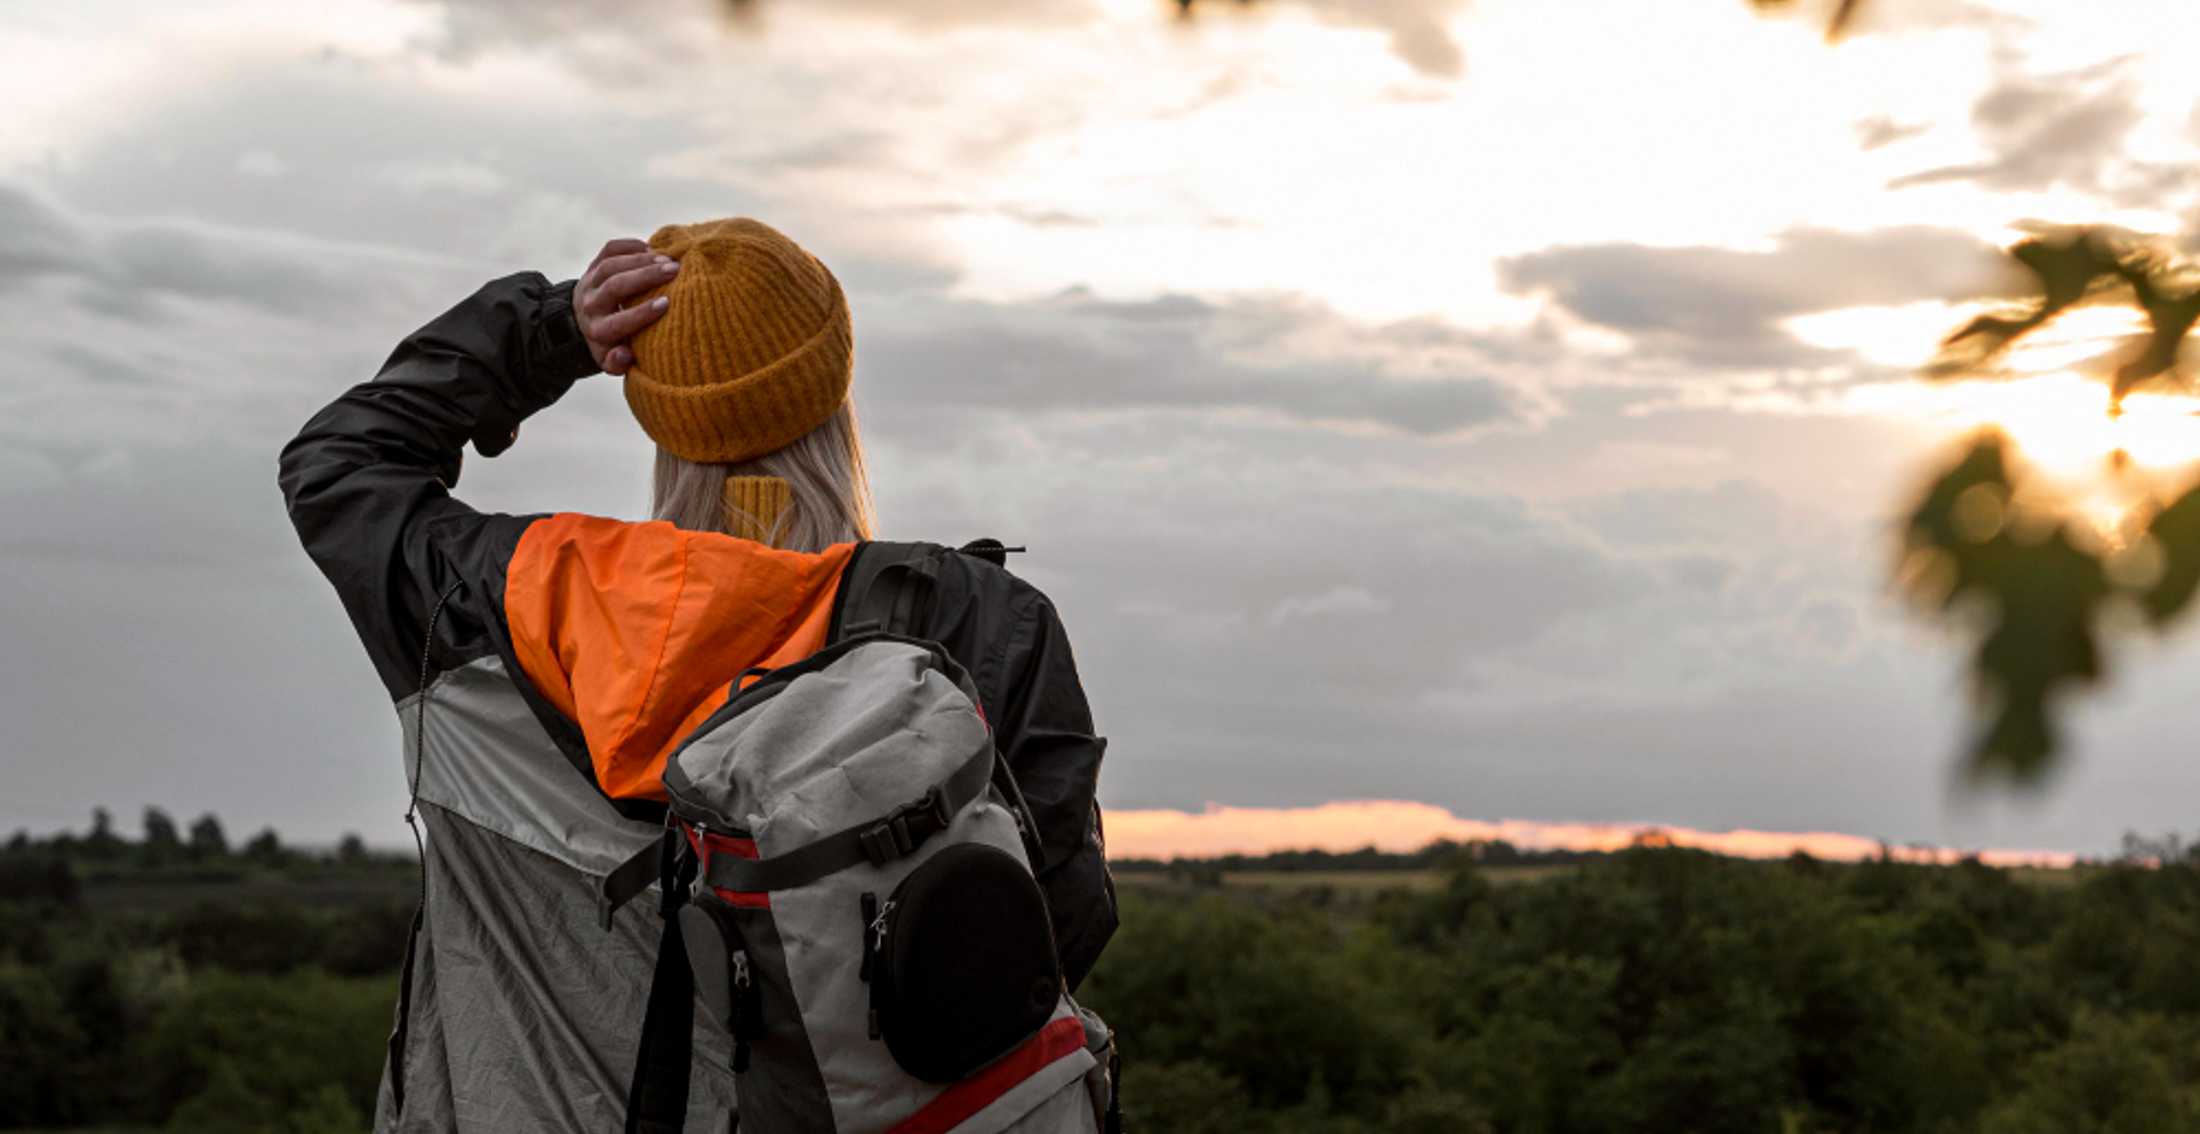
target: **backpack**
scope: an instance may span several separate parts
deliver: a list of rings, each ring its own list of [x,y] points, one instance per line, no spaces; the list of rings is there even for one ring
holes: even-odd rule
[[[735,677],[727,703],[679,743],[662,774],[669,802],[666,838],[604,880],[603,917],[656,880],[664,929],[627,1105],[627,1134],[679,1131],[685,1118],[696,1010],[712,1013],[731,1033],[739,1117],[752,1131],[947,1132],[1115,1130],[1113,1035],[1069,996],[1059,968],[1050,917],[1032,865],[1040,860],[1037,828],[993,740],[972,678],[941,646],[908,633],[922,624],[942,548],[936,545],[865,543],[850,565],[825,646],[804,661]],[[992,558],[1005,550],[989,542],[966,549]]]

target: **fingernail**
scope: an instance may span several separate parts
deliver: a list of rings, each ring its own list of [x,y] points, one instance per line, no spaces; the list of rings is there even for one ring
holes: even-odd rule
[[[661,254],[657,254],[654,258],[655,262],[661,264],[671,262],[671,257]]]
[[[676,272],[679,266],[678,262],[667,260],[660,264],[661,269],[664,273],[669,274]]]
[[[669,298],[660,296],[651,302],[652,309],[660,311],[665,310],[669,305]]]

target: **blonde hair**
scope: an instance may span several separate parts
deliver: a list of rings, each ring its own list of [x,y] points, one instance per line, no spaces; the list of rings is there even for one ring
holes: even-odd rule
[[[739,511],[728,497],[728,480],[740,476],[781,477],[790,487],[790,501],[766,531],[762,541],[779,548],[814,553],[838,543],[871,539],[876,518],[852,399],[846,399],[827,421],[781,449],[738,463],[704,463],[688,461],[659,446],[653,475],[652,516],[688,530],[740,534],[765,528],[761,518]]]

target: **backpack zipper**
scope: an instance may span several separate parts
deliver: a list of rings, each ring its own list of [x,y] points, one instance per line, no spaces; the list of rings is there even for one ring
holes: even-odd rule
[[[879,902],[875,893],[865,892],[861,898],[861,906],[866,925],[861,975],[869,984],[867,1022],[869,1038],[875,1041],[882,1037],[879,1012],[887,975],[881,966],[886,963],[883,954],[890,916],[897,903],[891,897],[883,903]]]
[[[750,1061],[750,1040],[752,1033],[760,1023],[758,1019],[760,1004],[755,1003],[751,993],[754,989],[750,971],[750,959],[746,949],[736,949],[732,955],[732,981],[734,989],[732,1030],[734,1042],[732,1069],[736,1074],[747,1072]]]

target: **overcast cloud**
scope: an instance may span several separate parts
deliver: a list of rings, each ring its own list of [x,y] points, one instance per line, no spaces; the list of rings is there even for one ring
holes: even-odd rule
[[[1941,305],[2004,286],[1993,252],[2018,220],[2104,217],[2169,231],[2194,214],[2195,79],[2145,54],[2162,36],[2141,4],[2123,32],[2073,39],[2051,5],[1933,4],[1830,49],[1806,28],[1710,0],[1649,20],[1638,6],[1376,0],[1209,6],[1185,26],[1164,5],[775,3],[626,6],[355,1],[321,13],[238,0],[186,14],[156,3],[9,11],[0,79],[25,124],[0,150],[0,560],[0,828],[81,825],[92,806],[220,812],[232,827],[401,841],[397,725],[332,595],[294,544],[274,486],[274,455],[298,424],[480,280],[527,268],[569,276],[605,238],[729,212],[761,215],[816,249],[849,286],[857,324],[858,393],[888,533],[953,541],[991,534],[1032,548],[1014,563],[1062,607],[1110,749],[1102,796],[1112,808],[1303,807],[1356,798],[1421,801],[1468,817],[1841,831],[1905,841],[2105,851],[2124,829],[2189,828],[2200,768],[2179,740],[2200,723],[2193,644],[2164,645],[2079,719],[2069,774],[2038,798],[1953,796],[1946,782],[1963,723],[1959,654],[1886,597],[1887,520],[1952,429],[1932,419],[1761,396],[1784,383],[1901,389],[1887,337],[1945,325]],[[481,508],[639,514],[649,451],[611,379],[590,379],[494,462],[470,457],[458,492]]]

